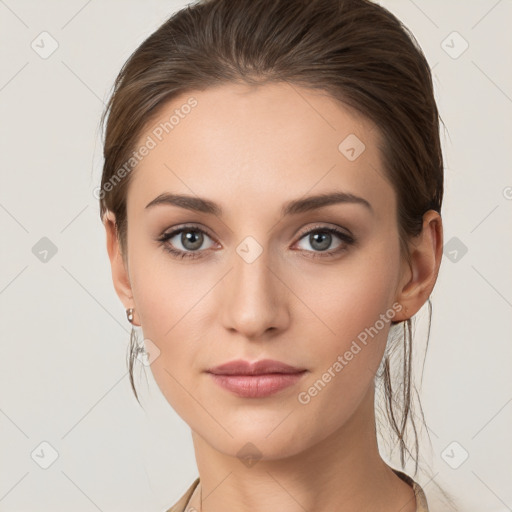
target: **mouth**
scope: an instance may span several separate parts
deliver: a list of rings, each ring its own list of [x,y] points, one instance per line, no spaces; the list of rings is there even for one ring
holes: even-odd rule
[[[308,371],[307,369],[295,367],[275,360],[264,360],[253,363],[241,360],[236,360],[210,369],[206,371],[219,386],[242,398],[261,398],[269,396],[298,383]]]

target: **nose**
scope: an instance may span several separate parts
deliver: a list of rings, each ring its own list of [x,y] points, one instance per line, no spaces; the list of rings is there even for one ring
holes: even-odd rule
[[[239,247],[233,258],[232,269],[224,279],[220,290],[219,305],[221,309],[220,316],[224,328],[249,340],[256,340],[275,335],[287,328],[290,318],[288,301],[290,292],[280,276],[279,268],[266,249],[258,249],[259,255],[254,259],[256,247],[249,245],[249,251],[244,251],[248,246]]]

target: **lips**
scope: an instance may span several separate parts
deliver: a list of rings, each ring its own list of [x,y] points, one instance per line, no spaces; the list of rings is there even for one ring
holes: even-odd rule
[[[307,369],[295,367],[279,361],[268,359],[252,362],[241,360],[236,360],[211,368],[206,371],[217,384],[224,389],[242,398],[265,398],[287,388],[297,384],[308,371]]]
[[[207,373],[211,373],[217,375],[243,375],[250,376],[272,374],[295,374],[304,372],[305,368],[298,368],[276,360],[266,359],[251,363],[251,362],[239,359],[240,360],[234,360],[207,370]]]

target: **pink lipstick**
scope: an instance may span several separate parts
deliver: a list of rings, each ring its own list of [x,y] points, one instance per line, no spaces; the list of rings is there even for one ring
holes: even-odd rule
[[[297,368],[275,360],[266,359],[252,363],[238,359],[207,370],[217,384],[229,391],[241,397],[248,398],[261,398],[269,396],[298,382],[308,370],[301,368]]]

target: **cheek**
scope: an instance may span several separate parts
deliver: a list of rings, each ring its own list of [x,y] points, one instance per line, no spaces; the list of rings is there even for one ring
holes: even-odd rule
[[[320,390],[325,382],[324,400],[328,401],[335,395],[356,403],[372,381],[383,356],[389,330],[396,311],[392,307],[393,295],[397,277],[398,259],[397,247],[387,245],[384,241],[354,255],[335,268],[317,275],[313,281],[305,279],[296,293],[302,297],[307,297],[307,305],[314,314],[308,314],[309,320],[304,322],[305,340],[316,339],[316,344],[303,347],[309,355],[315,370],[307,384],[312,384],[319,379],[323,380],[317,386]],[[311,282],[316,283],[313,288]]]
[[[303,297],[311,313],[310,324],[317,328],[322,338],[332,342],[323,344],[336,349],[343,348],[344,344],[348,343],[366,329],[374,325],[381,315],[392,309],[399,265],[397,247],[376,241],[370,247],[354,252],[338,265],[315,270],[315,275],[305,272],[307,276],[294,284],[294,289],[299,297]],[[386,322],[386,331],[391,322]],[[383,328],[379,322],[379,329]]]
[[[130,255],[130,275],[136,310],[140,315],[144,337],[154,343],[160,352],[150,367],[156,381],[162,392],[172,406],[179,410],[181,400],[191,400],[185,389],[193,393],[195,382],[192,373],[201,370],[196,366],[200,360],[202,334],[200,330],[201,299],[212,285],[203,279],[199,285],[191,266],[181,266],[173,265],[156,249],[145,251],[134,246]]]
[[[149,235],[135,232],[133,238],[133,245],[130,249],[130,277],[133,294],[143,327],[145,336],[149,338],[154,338],[157,343],[165,345],[166,349],[180,344],[172,343],[178,336],[185,344],[192,335],[184,338],[181,331],[184,325],[193,326],[188,316],[204,292],[202,290],[209,285],[206,279],[198,281],[197,274],[192,265],[180,264],[172,260],[162,247],[143,238]],[[140,236],[141,242],[137,242],[137,236]]]

